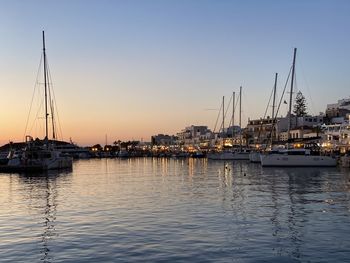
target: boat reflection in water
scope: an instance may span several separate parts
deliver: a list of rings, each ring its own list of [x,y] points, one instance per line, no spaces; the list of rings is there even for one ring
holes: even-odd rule
[[[7,242],[0,242],[0,258],[6,262],[113,262],[120,261],[127,262],[259,262],[347,262],[350,240],[350,214],[349,210],[350,174],[348,169],[330,168],[291,168],[264,167],[250,162],[218,161],[204,159],[140,158],[119,159],[82,159],[74,163],[74,172],[33,176],[13,174],[0,174],[0,204],[1,208],[0,237]]]
[[[35,233],[36,241],[32,240],[37,244],[36,247],[38,256],[32,255],[30,256],[39,259],[40,257],[40,262],[55,262],[54,257],[49,253],[56,247],[52,244],[58,241],[54,240],[59,236],[56,227],[57,212],[59,191],[59,187],[60,181],[70,180],[70,171],[58,171],[45,171],[41,173],[37,173],[33,174],[29,173],[22,173],[18,175],[19,181],[26,190],[23,197],[24,200],[27,205],[27,209],[29,214],[28,220],[31,221],[34,226],[31,230]]]

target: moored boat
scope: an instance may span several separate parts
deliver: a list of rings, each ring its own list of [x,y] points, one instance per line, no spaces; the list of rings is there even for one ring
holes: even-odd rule
[[[48,102],[48,88],[49,82],[48,80],[49,76],[47,64],[45,45],[45,35],[43,30],[42,34],[43,38],[43,55],[44,91],[45,115],[45,137],[42,141],[38,139],[34,140],[31,136],[26,136],[25,144],[24,148],[15,153],[10,151],[7,162],[8,163],[0,166],[0,171],[7,172],[11,172],[42,171],[54,169],[63,169],[72,168],[72,158],[68,154],[64,154],[56,148],[54,141],[48,141],[48,121],[49,115],[48,110],[49,104],[51,109],[52,127],[54,124],[51,100]],[[55,130],[53,126],[53,136],[55,140]]]
[[[251,151],[249,154],[249,158],[250,162],[256,163],[260,163],[261,161],[260,153],[261,155],[261,153],[257,151]]]
[[[289,148],[289,144],[287,143],[287,149],[275,151],[266,152],[265,154],[261,154],[261,165],[264,166],[297,167],[299,166],[304,167],[329,167],[337,165],[337,160],[329,156],[315,155],[311,154],[311,150],[303,148],[294,149]],[[289,121],[288,129],[288,143],[291,139],[290,133],[291,125],[292,103],[293,86],[294,82],[295,74],[295,65],[297,48],[294,48],[293,62],[292,67],[291,83],[289,105],[288,117]]]
[[[337,160],[330,156],[312,155],[310,149],[284,149],[286,150],[273,151],[261,154],[261,166],[269,166],[292,167],[333,167],[337,165]]]

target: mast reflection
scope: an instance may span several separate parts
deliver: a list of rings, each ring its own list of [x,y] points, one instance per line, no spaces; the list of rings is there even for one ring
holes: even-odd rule
[[[39,174],[20,174],[20,181],[28,187],[26,198],[28,202],[28,207],[29,213],[34,215],[37,224],[41,226],[39,253],[40,253],[40,261],[47,263],[53,262],[54,258],[50,253],[52,241],[59,236],[58,235],[56,228],[57,202],[59,185],[59,180],[68,175],[70,171],[49,171]]]

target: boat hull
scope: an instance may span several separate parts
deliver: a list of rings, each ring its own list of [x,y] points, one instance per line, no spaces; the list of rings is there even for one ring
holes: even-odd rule
[[[250,162],[255,163],[259,163],[261,162],[260,153],[261,152],[252,152],[249,154],[249,158]]]
[[[207,154],[207,158],[213,160],[249,160],[249,153],[247,152],[222,152],[218,153],[209,153]]]
[[[329,156],[324,156],[302,155],[294,155],[272,154],[261,154],[261,165],[265,167],[271,166],[276,167],[333,167],[337,165],[337,160]]]
[[[13,161],[9,161],[9,163],[5,165],[0,165],[0,172],[40,172],[50,170],[71,169],[72,167],[72,163],[73,161],[71,157],[67,156],[62,156],[58,158],[46,159],[39,162],[26,163],[22,163],[18,160]]]

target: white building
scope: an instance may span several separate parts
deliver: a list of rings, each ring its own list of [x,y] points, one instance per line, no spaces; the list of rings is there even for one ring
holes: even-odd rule
[[[214,135],[213,134],[210,129],[209,130],[207,126],[198,126],[192,125],[188,127],[187,127],[177,134],[178,140],[178,144],[183,145],[189,145],[198,146],[203,143],[208,143]]]
[[[327,104],[326,112],[326,116],[327,116],[331,123],[340,123],[347,119],[346,117],[350,112],[350,98],[346,99],[342,99],[337,101],[339,102],[331,104]],[[340,118],[344,117],[343,118],[343,119]]]
[[[327,147],[338,150],[343,153],[350,150],[350,117],[349,120],[339,124],[324,125],[323,124],[322,129],[325,135],[325,139],[323,145],[325,147]]]

